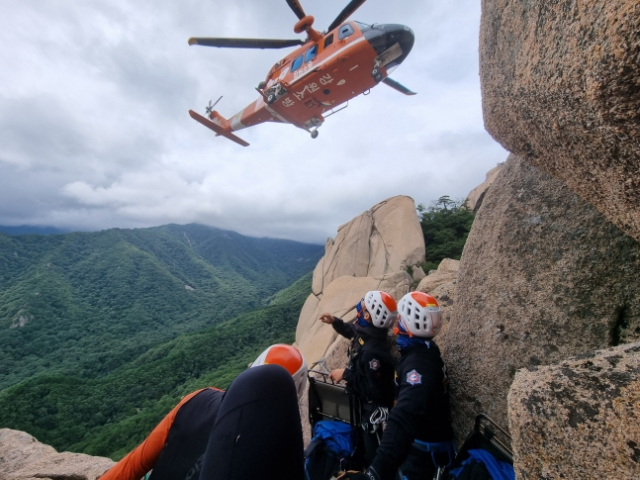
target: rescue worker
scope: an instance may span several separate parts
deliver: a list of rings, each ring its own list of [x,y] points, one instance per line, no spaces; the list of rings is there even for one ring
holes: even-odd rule
[[[187,480],[246,479],[250,478],[299,480],[304,477],[302,430],[297,399],[304,392],[307,376],[307,366],[302,354],[294,347],[277,343],[266,349],[251,366],[234,380],[226,392],[215,388],[206,388],[189,394],[160,422],[143,442],[102,476],[100,480],[138,480],[152,470],[150,480]]]
[[[398,304],[399,319],[395,330],[401,357],[396,367],[397,398],[395,406],[391,412],[375,458],[365,472],[346,472],[338,478],[345,480],[393,480],[399,467],[407,480],[424,480],[433,478],[438,465],[445,466],[452,462],[455,453],[449,408],[448,376],[438,348],[433,339],[440,330],[442,321],[440,308],[435,298],[422,292],[411,292],[403,297]]]
[[[363,430],[364,461],[367,466],[373,461],[381,433],[383,422],[387,419],[389,409],[393,404],[394,393],[393,378],[394,363],[387,338],[389,327],[393,325],[397,317],[397,303],[391,296],[381,291],[369,291],[356,307],[357,317],[355,324],[348,323],[326,312],[320,316],[320,321],[331,325],[337,333],[351,340],[349,351],[349,361],[346,368],[333,370],[328,377],[337,382],[345,381],[348,389],[359,401],[361,408],[361,423]]]

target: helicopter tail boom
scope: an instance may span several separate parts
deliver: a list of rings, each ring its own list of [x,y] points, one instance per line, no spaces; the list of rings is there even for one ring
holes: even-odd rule
[[[215,121],[210,120],[200,115],[192,110],[189,110],[189,115],[195,120],[213,131],[217,134],[225,137],[243,146],[249,146],[249,143],[228,131],[226,127],[230,122],[215,111],[212,112],[211,115]]]

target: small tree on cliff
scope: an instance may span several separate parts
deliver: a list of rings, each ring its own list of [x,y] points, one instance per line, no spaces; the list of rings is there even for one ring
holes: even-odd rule
[[[442,196],[428,207],[423,204],[419,204],[417,209],[425,241],[426,251],[424,268],[426,272],[437,268],[438,264],[445,258],[460,259],[467,237],[474,219],[474,212],[467,207],[465,200],[454,200],[447,196]]]

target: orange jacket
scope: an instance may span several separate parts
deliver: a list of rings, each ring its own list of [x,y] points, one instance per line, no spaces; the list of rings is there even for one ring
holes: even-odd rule
[[[173,408],[153,430],[143,442],[115,465],[100,478],[100,480],[139,480],[148,472],[152,470],[164,446],[171,427],[178,412],[183,405],[193,397],[206,389],[201,389],[184,396],[177,406]],[[212,388],[214,390],[220,390]]]

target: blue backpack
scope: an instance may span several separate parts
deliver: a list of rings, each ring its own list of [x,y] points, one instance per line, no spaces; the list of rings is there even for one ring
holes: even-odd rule
[[[343,460],[350,457],[353,453],[355,448],[354,437],[352,426],[343,422],[326,420],[328,421],[320,421],[315,424],[313,431],[314,435],[310,443],[305,452],[305,468],[308,480],[327,480],[336,474],[341,470]]]

